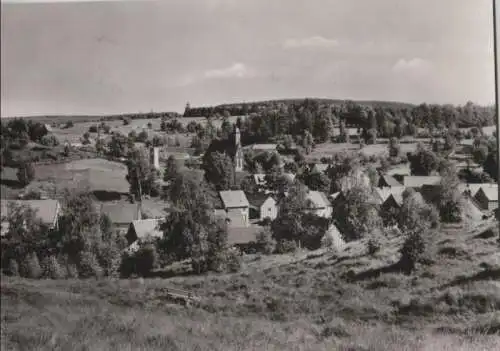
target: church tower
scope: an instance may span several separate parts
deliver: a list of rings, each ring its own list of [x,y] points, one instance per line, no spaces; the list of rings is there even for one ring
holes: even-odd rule
[[[241,136],[240,131],[238,127],[236,127],[235,132],[235,155],[234,159],[235,165],[235,172],[239,172],[243,171],[243,154],[241,144]]]

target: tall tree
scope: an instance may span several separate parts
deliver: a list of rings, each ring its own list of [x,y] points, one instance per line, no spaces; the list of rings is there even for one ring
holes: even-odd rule
[[[205,177],[207,181],[215,186],[217,190],[229,190],[234,184],[234,173],[235,171],[232,159],[226,153],[216,152],[212,152],[205,157],[203,161],[203,168],[205,172]]]

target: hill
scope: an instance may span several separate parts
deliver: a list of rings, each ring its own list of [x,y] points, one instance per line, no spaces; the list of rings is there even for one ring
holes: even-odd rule
[[[428,260],[415,274],[408,276],[392,270],[393,263],[397,261],[401,238],[388,236],[375,256],[367,255],[364,241],[349,243],[341,253],[323,250],[278,256],[247,255],[240,273],[200,276],[179,276],[169,279],[50,281],[32,281],[2,277],[1,286],[2,310],[2,346],[7,350],[36,349],[41,350],[90,349],[94,350],[133,349],[164,350],[433,350],[494,350],[500,347],[500,257],[495,235],[495,222],[486,222],[474,229],[466,230],[450,229],[441,231],[433,240],[433,248]],[[171,304],[164,298],[169,287],[187,289],[202,297],[200,305],[187,308]]]

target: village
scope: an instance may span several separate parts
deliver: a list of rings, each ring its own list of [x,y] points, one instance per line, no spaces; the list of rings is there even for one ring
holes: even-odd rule
[[[85,131],[82,138],[67,133],[73,129],[84,130],[77,124],[69,130],[62,125],[45,125],[47,136],[62,140],[58,147],[88,153],[80,159],[36,164],[34,179],[15,195],[9,196],[6,190],[2,200],[2,236],[8,232],[8,213],[9,203],[23,204],[34,209],[41,220],[52,228],[57,228],[62,206],[60,202],[63,189],[86,190],[92,193],[97,212],[108,217],[116,230],[127,237],[127,251],[137,250],[139,241],[148,237],[163,238],[162,224],[168,216],[172,204],[161,195],[170,184],[163,175],[170,157],[182,171],[204,178],[203,153],[194,154],[188,143],[188,133],[168,133],[163,126],[167,123],[199,124],[198,129],[208,122],[204,117],[183,117],[171,119],[132,120],[132,125],[118,121],[97,124],[81,123],[82,127],[93,131],[94,139]],[[335,192],[331,192],[332,186],[307,188],[307,206],[302,210],[328,220],[327,235],[333,237],[338,244],[345,240],[345,234],[335,224],[350,188],[361,185],[370,189],[370,202],[378,213],[388,213],[403,207],[403,194],[408,188],[415,191],[431,204],[442,179],[438,172],[425,176],[412,174],[409,160],[380,169],[380,157],[387,157],[390,150],[389,139],[380,138],[368,145],[362,142],[359,128],[344,128],[349,138],[348,142],[340,143],[331,141],[315,145],[312,152],[302,162],[301,175],[297,175],[297,166],[292,167],[297,148],[289,147],[285,150],[282,143],[257,143],[242,145],[241,132],[235,124],[248,116],[222,118],[225,127],[220,125],[220,118],[214,120],[223,128],[230,130],[217,151],[228,154],[232,162],[231,185],[222,190],[213,189],[212,203],[214,216],[225,219],[228,227],[228,245],[243,248],[255,243],[258,233],[277,218],[281,199],[287,194],[285,188],[267,183],[277,179],[263,172],[262,167],[249,169],[248,154],[259,155],[261,159],[276,158],[271,173],[277,173],[290,185],[304,180],[304,173],[311,177],[325,177],[333,171],[334,155],[350,153],[353,157],[367,160],[363,165],[341,178]],[[154,181],[157,190],[155,194],[140,194],[140,199],[130,199],[130,185],[127,179],[127,154],[110,156],[115,135],[146,134],[146,143],[136,142],[134,147],[143,150],[142,156],[157,176]],[[492,217],[494,211],[498,206],[498,186],[494,181],[468,183],[463,181],[457,186],[463,198],[460,226],[471,228]],[[482,146],[477,140],[471,137],[459,140],[453,150],[445,155],[456,171],[464,170],[479,174],[483,173],[482,165],[475,163],[473,159],[474,150]],[[398,140],[400,148],[408,153],[415,152],[419,143],[429,149],[440,143],[444,143],[443,132],[436,131],[430,136],[422,127],[417,133],[425,134]],[[1,178],[3,186],[19,187],[18,169],[3,166]],[[474,132],[484,138],[494,137],[494,128],[486,127]],[[28,147],[33,150],[41,149],[44,154],[52,148],[32,142]],[[341,132],[337,124],[332,130],[332,135],[340,136]],[[166,142],[161,147],[156,140],[161,138]],[[471,128],[460,130],[470,135]],[[178,139],[183,138],[183,147]],[[98,151],[99,144],[105,145]]]

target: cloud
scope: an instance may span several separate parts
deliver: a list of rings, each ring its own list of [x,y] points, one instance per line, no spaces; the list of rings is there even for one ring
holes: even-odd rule
[[[328,48],[335,47],[339,45],[338,41],[334,39],[329,39],[319,36],[313,36],[313,37],[298,39],[294,38],[286,40],[283,45],[284,49],[305,48]]]
[[[245,64],[241,63],[235,63],[229,67],[222,69],[215,69],[209,70],[204,73],[204,78],[210,79],[213,78],[244,78],[252,76],[252,72]]]
[[[432,62],[419,58],[414,58],[409,60],[401,59],[396,62],[392,68],[394,72],[419,72],[426,71],[432,68]]]

